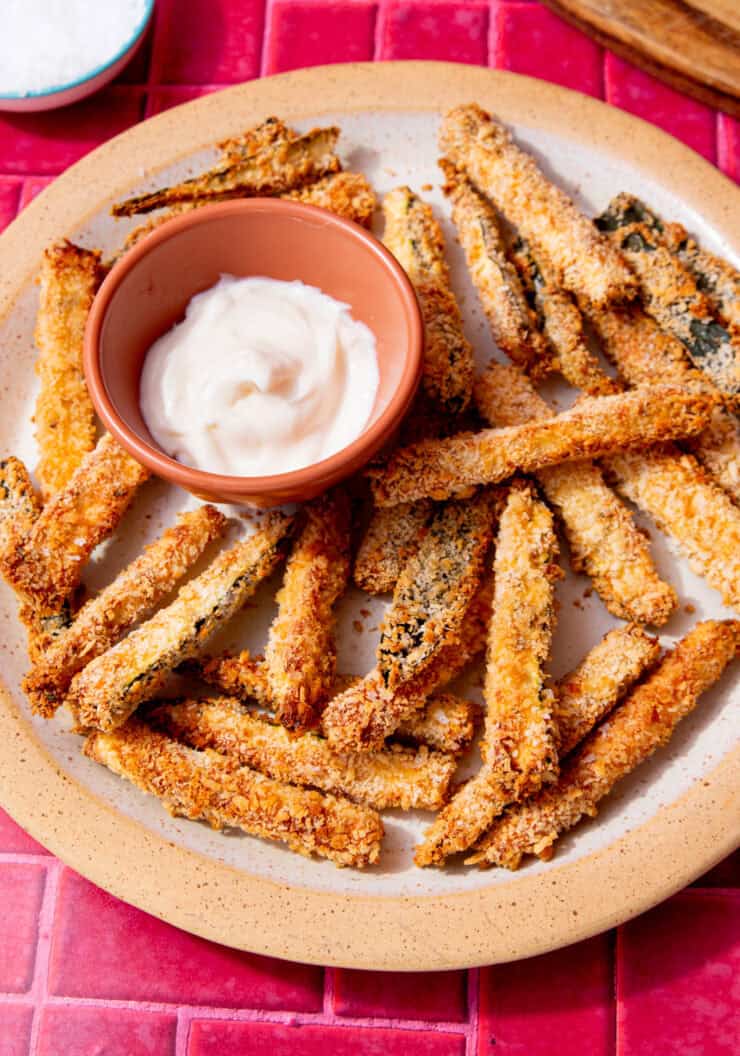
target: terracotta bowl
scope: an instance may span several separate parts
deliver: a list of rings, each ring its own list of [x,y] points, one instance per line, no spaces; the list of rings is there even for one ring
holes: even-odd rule
[[[93,401],[103,424],[134,457],[158,475],[204,499],[263,507],[310,499],[360,469],[390,439],[411,404],[422,370],[423,326],[413,287],[395,259],[367,230],[313,206],[276,199],[243,199],[200,208],[167,222],[127,252],[111,270],[94,301],[85,336],[84,370]],[[165,454],[152,438],[141,416],[138,385],[145,356],[152,343],[182,317],[191,297],[215,284],[223,273],[239,276],[264,276],[284,280],[299,279],[350,305],[353,316],[367,325],[376,335],[380,382],[374,409],[360,437],[335,455],[302,469],[270,476],[244,477],[207,473],[182,464]]]

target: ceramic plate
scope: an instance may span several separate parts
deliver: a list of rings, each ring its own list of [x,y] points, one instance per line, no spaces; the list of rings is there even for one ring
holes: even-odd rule
[[[731,673],[679,729],[670,746],[619,786],[597,818],[563,840],[552,863],[530,863],[516,873],[454,867],[423,872],[412,865],[412,848],[430,817],[422,814],[390,813],[382,862],[368,872],[343,871],[246,836],[217,834],[200,824],[170,818],[157,803],[82,756],[64,715],[49,724],[31,717],[18,686],[27,662],[14,599],[4,586],[0,594],[0,653],[5,688],[0,716],[0,799],[16,820],[72,867],[120,897],[185,929],[229,945],[297,960],[364,968],[439,969],[515,959],[575,941],[634,915],[686,884],[730,851],[738,839],[740,691]],[[739,259],[737,190],[708,163],[655,128],[588,98],[518,75],[444,64],[396,63],[313,69],[242,85],[170,111],[107,143],[59,178],[0,238],[0,368],[3,380],[0,449],[36,463],[30,418],[35,396],[33,330],[38,291],[32,281],[44,246],[63,236],[109,251],[119,245],[131,222],[111,220],[108,207],[117,198],[195,173],[215,156],[211,144],[275,112],[302,130],[319,122],[342,125],[341,151],[347,166],[364,171],[381,194],[402,182],[423,190],[443,218],[457,290],[480,365],[496,353],[471,288],[439,188],[436,140],[440,111],[461,101],[476,100],[512,124],[520,141],[590,214],[621,189],[637,193],[663,214],[681,221],[709,248]],[[116,537],[92,563],[86,580],[94,588],[104,583],[190,501],[185,494],[158,482],[147,485]],[[573,666],[614,622],[582,578],[569,575],[562,585],[551,671],[556,678]],[[682,606],[661,635],[667,646],[701,618],[731,615],[656,530],[651,531],[658,569],[679,589]],[[384,601],[351,593],[342,601],[339,624],[339,670],[361,672],[371,668]],[[274,580],[217,643],[261,650],[273,611]],[[552,389],[562,407],[569,398],[565,390]],[[476,693],[474,672],[467,688]]]

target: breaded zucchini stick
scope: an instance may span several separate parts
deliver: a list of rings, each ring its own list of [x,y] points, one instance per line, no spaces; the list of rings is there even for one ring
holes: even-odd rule
[[[515,363],[534,376],[543,376],[552,369],[552,352],[539,328],[537,318],[528,301],[517,271],[508,258],[497,215],[491,203],[477,191],[462,171],[444,158],[438,161],[445,177],[444,192],[451,202],[453,220],[466,257],[467,266],[497,346]]]
[[[120,726],[142,701],[152,697],[179,663],[196,655],[205,643],[244,603],[261,581],[271,573],[282,555],[282,543],[292,523],[291,519],[279,513],[270,513],[256,533],[218,555],[202,574],[182,587],[172,603],[139,626],[124,639],[89,663],[72,681],[67,701],[81,725],[106,730]]]
[[[392,602],[383,619],[377,654],[378,669],[387,687],[393,691],[421,673],[443,647],[456,638],[464,616],[481,581],[484,561],[492,539],[494,514],[492,497],[485,491],[469,501],[448,503],[435,514],[419,548],[406,565],[396,585]]]
[[[314,129],[304,135],[288,140],[278,140],[256,153],[234,160],[227,159],[204,173],[180,184],[135,196],[113,206],[112,211],[113,216],[129,216],[184,202],[207,199],[221,199],[227,196],[274,196],[295,189],[341,169],[341,163],[334,152],[340,129],[332,127]]]
[[[667,743],[679,721],[692,711],[702,693],[715,683],[736,654],[740,643],[740,621],[707,621],[697,625],[662,661],[649,678],[634,690],[624,703],[586,739],[576,753],[565,763],[557,784],[540,792],[538,796],[514,807],[499,821],[481,843],[468,862],[516,869],[525,854],[535,854],[544,859],[551,858],[555,841],[585,816],[595,817],[600,802],[622,778]]]
[[[336,672],[336,649],[334,637],[334,604],[345,591],[349,576],[350,516],[349,499],[343,491],[336,491],[305,506],[306,523],[296,541],[286,566],[283,584],[277,595],[278,612],[271,626],[265,654],[265,662],[272,701],[279,721],[289,729],[304,730],[314,725],[329,696]]]
[[[629,196],[617,196],[594,222],[599,229],[610,233],[613,244],[621,250],[639,278],[644,307],[660,326],[681,341],[695,366],[708,374],[719,390],[731,397],[740,396],[740,328],[715,317],[712,305],[687,268],[661,242],[657,233],[644,223],[632,220]]]
[[[477,708],[471,701],[448,694],[443,694],[426,702],[421,711],[412,715],[397,728],[395,735],[400,741],[421,745],[443,752],[458,755],[465,751],[471,742],[475,731]],[[250,657],[246,651],[235,657],[227,655],[210,659],[201,665],[194,664],[194,672],[206,682],[223,692],[243,700],[252,700],[266,708],[271,708],[270,693],[263,663]],[[333,692],[341,693],[362,681],[361,676],[338,676]]]
[[[635,196],[622,192],[610,204],[609,210],[620,215],[626,223],[644,223],[692,274],[698,287],[707,296],[716,312],[730,323],[740,327],[740,273],[727,261],[702,249],[681,224],[674,222],[667,223]]]
[[[23,687],[35,712],[49,718],[63,701],[73,677],[87,664],[110,648],[137,622],[148,617],[204,552],[205,547],[225,531],[226,518],[212,506],[206,505],[180,516],[178,523],[150,545],[102,591],[82,608],[71,626],[50,647],[47,652],[25,677]]]
[[[233,137],[228,138],[218,144],[222,159],[234,163],[250,158],[279,143],[293,141],[299,134],[286,125],[282,120],[275,116],[270,116],[260,123]]]
[[[629,687],[637,681],[646,669],[654,665],[660,654],[659,642],[636,624],[628,624],[613,629],[594,647],[574,670],[560,679],[556,685],[553,709],[559,740],[559,752],[561,759],[570,753],[601,719],[613,708]]]
[[[417,292],[425,325],[426,341],[422,386],[427,395],[449,413],[457,414],[464,410],[470,400],[473,378],[473,351],[464,334],[461,313],[451,288],[449,269],[444,256],[444,244],[441,229],[429,206],[405,185],[392,191],[382,200],[385,223],[384,243],[406,271]]]
[[[65,240],[44,251],[39,277],[40,297],[35,333],[38,356],[35,368],[41,384],[34,412],[35,434],[41,455],[36,471],[45,500],[65,486],[86,455],[94,448],[96,439],[95,411],[86,385],[82,365],[83,336],[93,299],[104,274],[100,253],[83,249]]]
[[[559,514],[569,546],[573,571],[587,573],[607,609],[616,617],[657,625],[664,623],[675,609],[678,599],[672,587],[661,579],[652,560],[648,541],[638,529],[629,511],[605,482],[601,469],[588,460],[541,469],[536,476],[548,500]],[[536,392],[525,375],[515,368],[492,361],[476,385],[475,398],[480,414],[493,425],[505,427],[553,417],[554,412]]]
[[[621,376],[632,386],[657,382],[674,384],[697,391],[718,392],[706,374],[691,365],[680,342],[670,334],[660,329],[653,319],[635,305],[621,309],[592,310],[589,314],[605,353],[618,369]],[[717,406],[713,412],[709,426],[687,445],[714,478],[740,504],[740,437],[736,420],[724,406]]]
[[[41,505],[24,463],[13,455],[0,461],[0,556],[10,552],[16,539],[25,535],[30,531],[41,510]]]
[[[84,753],[147,793],[157,796],[172,815],[207,821],[215,829],[238,827],[251,835],[286,843],[292,850],[305,855],[317,854],[341,866],[363,867],[378,860],[384,827],[376,812],[347,800],[287,785],[243,767],[213,751],[199,751],[183,746],[132,717],[125,725],[110,733],[92,732],[85,742]]]
[[[0,564],[0,570],[17,592],[40,611],[54,611],[62,606],[79,583],[84,565],[95,547],[114,531],[138,488],[149,476],[148,472],[124,451],[107,433],[85,458],[67,485],[48,502],[26,535],[19,538]]]
[[[373,212],[376,206],[376,195],[363,174],[350,172],[339,172],[331,174],[304,187],[278,195],[282,198],[301,201],[327,210],[366,227],[370,226]],[[206,197],[173,205],[165,212],[134,228],[128,235],[120,251],[108,263],[108,267],[151,232],[174,217],[220,200],[213,197]],[[235,196],[229,193],[222,200],[231,200]]]
[[[418,866],[439,865],[449,856],[469,849],[508,803],[534,793],[542,783],[554,780],[558,771],[557,731],[553,718],[553,693],[545,685],[544,666],[548,657],[555,618],[554,586],[561,573],[557,563],[558,546],[551,513],[528,483],[517,481],[511,487],[500,521],[494,561],[494,604],[489,630],[484,694],[486,709],[482,746],[483,767],[441,811],[416,850],[415,861]]]
[[[330,701],[322,715],[322,729],[336,751],[378,751],[387,739],[402,727],[407,728],[413,717],[423,712],[429,695],[458,676],[472,659],[484,649],[491,606],[491,585],[486,580],[468,608],[458,632],[436,655],[429,665],[407,683],[393,691],[388,687],[381,672],[376,668],[358,682],[339,694]]]
[[[538,261],[527,242],[521,238],[514,241],[509,251],[527,296],[536,309],[544,333],[552,350],[551,365],[572,385],[591,395],[606,395],[620,391],[620,387],[602,370],[597,358],[587,344],[580,310],[569,293],[561,289],[544,263]]]
[[[424,532],[432,514],[432,505],[429,501],[374,509],[355,558],[353,578],[357,586],[371,594],[379,594],[392,591],[405,565],[418,550]]]
[[[445,115],[440,132],[440,149],[456,165],[464,169],[471,180],[519,230],[521,234],[546,257],[560,285],[574,294],[584,295],[598,305],[631,298],[636,291],[635,280],[623,258],[578,210],[571,199],[558,187],[548,181],[532,157],[516,146],[509,131],[498,121],[474,103],[454,108]]]
[[[713,396],[701,393],[685,393],[671,386],[652,386],[612,396],[585,398],[574,407],[552,419],[528,422],[520,426],[458,434],[447,439],[424,441],[394,452],[386,466],[369,470],[375,502],[381,507],[430,497],[438,500],[465,494],[478,485],[499,482],[519,471],[535,472],[548,466],[600,456],[616,449],[648,446],[663,440],[697,435],[707,425],[716,402]]]
[[[378,810],[395,808],[437,810],[445,800],[456,765],[455,757],[435,752],[394,747],[376,753],[336,754],[325,739],[313,733],[293,735],[283,727],[247,712],[228,697],[214,700],[192,700],[161,705],[147,712],[147,721],[170,736],[194,748],[215,750],[277,780],[310,787],[347,798]]]
[[[740,510],[723,490],[709,480],[705,472],[692,455],[681,453],[670,444],[661,450],[638,453],[619,453],[601,461],[621,494],[651,516],[659,528],[674,539],[686,557],[692,569],[720,593],[725,603],[740,612]]]

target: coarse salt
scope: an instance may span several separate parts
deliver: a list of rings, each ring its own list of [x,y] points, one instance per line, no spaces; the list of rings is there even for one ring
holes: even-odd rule
[[[148,5],[146,0],[5,0],[2,4],[2,31],[0,35],[0,95],[30,94],[60,88],[86,78],[96,70],[114,60],[132,39],[137,28],[143,22]]]

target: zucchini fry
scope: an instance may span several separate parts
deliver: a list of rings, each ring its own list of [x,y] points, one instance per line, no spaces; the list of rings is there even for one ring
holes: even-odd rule
[[[136,622],[149,616],[199,558],[207,546],[224,532],[227,519],[211,505],[205,505],[194,511],[183,514],[175,526],[166,530],[161,537],[147,547],[141,555],[119,574],[113,582],[81,609],[71,626],[59,637],[25,677],[23,687],[35,712],[49,718],[63,701],[72,679],[83,667],[115,644]]]
[[[236,136],[228,138],[218,144],[222,160],[234,163],[250,158],[277,144],[295,140],[298,134],[281,120],[275,116],[270,116],[257,125]]]
[[[332,751],[325,739],[313,733],[293,735],[281,726],[250,714],[228,698],[195,700],[163,704],[146,713],[147,721],[173,738],[197,749],[213,749],[271,778],[346,797],[377,810],[397,808],[435,810],[444,803],[456,765],[455,757],[422,749],[389,748],[377,753],[338,754]]]
[[[129,216],[184,202],[207,199],[222,199],[227,196],[274,196],[297,188],[339,170],[341,165],[334,151],[340,130],[336,127],[314,129],[304,135],[288,140],[280,140],[255,153],[236,160],[227,159],[204,173],[180,184],[135,196],[113,206],[111,211],[114,216]]]
[[[23,462],[14,455],[0,461],[0,556],[11,551],[15,540],[27,534],[31,529],[41,510],[41,504],[36,494],[28,472]]]
[[[595,222],[597,228],[610,234],[613,244],[619,247],[639,278],[645,310],[661,327],[681,341],[694,365],[708,374],[719,390],[731,397],[740,396],[740,328],[715,317],[712,305],[687,268],[661,242],[658,234],[645,223],[633,220],[629,196],[616,196]]]
[[[422,386],[424,392],[450,414],[457,414],[464,410],[470,400],[473,378],[473,351],[464,334],[460,310],[450,287],[449,269],[445,259],[442,233],[430,207],[407,187],[399,187],[385,196],[383,203],[385,222],[384,242],[406,271],[417,292],[425,325],[426,341]]]
[[[17,539],[0,564],[3,575],[19,594],[39,611],[52,612],[62,607],[79,583],[84,565],[95,547],[113,533],[138,488],[149,476],[148,472],[124,451],[107,433],[85,458],[67,485],[48,502],[26,535]]]
[[[444,645],[455,639],[472,598],[480,584],[484,560],[491,543],[493,528],[493,499],[484,492],[469,502],[448,503],[434,515],[418,551],[408,562],[397,582],[392,602],[383,620],[377,654],[378,669],[386,686],[393,691],[422,672]]]
[[[335,750],[346,752],[380,750],[387,738],[395,735],[400,728],[408,729],[415,716],[421,716],[431,694],[457,677],[484,648],[488,621],[491,609],[491,586],[485,580],[465,614],[457,635],[450,638],[427,667],[405,684],[394,690],[389,689],[381,672],[376,668],[363,678],[330,700],[322,716],[322,730]]]
[[[620,391],[620,387],[603,371],[596,357],[588,347],[584,332],[582,315],[572,296],[560,288],[544,263],[539,263],[525,239],[516,239],[509,251],[526,293],[535,307],[544,334],[553,350],[551,369],[556,370],[572,385],[590,395],[607,395]],[[531,377],[537,377],[528,371]]]
[[[715,311],[726,321],[740,327],[740,272],[725,260],[702,249],[681,224],[674,222],[667,223],[635,196],[622,192],[610,203],[609,211],[615,217],[621,217],[625,223],[643,223],[648,226],[661,243],[673,253],[692,274],[700,291],[706,295]]]
[[[370,226],[373,212],[376,206],[376,198],[371,186],[362,174],[350,172],[337,172],[298,189],[278,195],[282,198],[296,200],[322,208],[366,227]],[[108,263],[108,268],[144,237],[163,224],[177,216],[220,200],[231,200],[235,195],[229,194],[222,198],[212,197],[201,198],[175,204],[162,213],[133,229],[127,236],[122,248]]]
[[[599,233],[562,190],[548,181],[532,157],[516,146],[509,131],[497,120],[474,103],[454,108],[445,115],[440,132],[440,149],[456,165],[464,169],[473,183],[519,230],[522,235],[547,258],[559,285],[573,293],[583,295],[597,305],[628,299],[636,293],[635,279],[619,252]]]
[[[726,605],[740,611],[740,510],[723,490],[709,480],[706,473],[692,455],[681,453],[670,444],[661,450],[639,453],[619,453],[601,461],[619,492],[652,517],[658,527],[673,538],[688,560],[690,567],[720,593]]]
[[[159,798],[172,815],[207,821],[214,829],[237,827],[254,836],[285,843],[294,851],[306,855],[315,854],[333,861],[337,865],[361,868],[378,860],[384,827],[376,812],[343,799],[287,785],[244,767],[213,751],[198,751],[179,744],[133,718],[123,726],[110,733],[94,732],[89,735],[83,749],[85,754],[144,791]]]
[[[412,504],[403,504],[393,507],[374,509],[355,558],[353,578],[357,586],[371,594],[379,594],[392,591],[405,565],[418,550],[425,530],[432,514],[432,503],[420,502]]]
[[[674,610],[678,600],[674,589],[660,578],[651,557],[648,541],[636,526],[629,511],[605,482],[601,469],[591,462],[583,461],[541,469],[536,476],[548,500],[557,509],[569,547],[573,571],[587,573],[607,609],[616,617],[657,625],[663,624]],[[552,418],[554,413],[517,368],[492,361],[476,385],[475,398],[480,414],[494,426],[516,426],[528,421]]]
[[[34,414],[36,440],[41,454],[36,470],[45,500],[65,486],[84,458],[95,447],[96,433],[95,414],[82,369],[82,350],[85,327],[93,299],[104,274],[100,253],[89,251],[64,241],[44,251],[40,273],[40,298],[35,331],[38,356],[35,369],[41,383]]]
[[[585,816],[596,817],[599,803],[623,777],[667,743],[679,721],[692,711],[703,692],[718,680],[724,669],[734,658],[740,645],[740,621],[707,621],[697,625],[662,661],[649,678],[635,689],[623,704],[585,740],[576,753],[565,763],[558,782],[535,797],[512,808],[493,828],[468,862],[486,866],[499,865],[515,870],[525,854],[535,854],[546,860],[552,857],[554,842]]]
[[[444,192],[451,202],[453,220],[466,257],[467,266],[497,346],[515,363],[534,377],[545,376],[552,368],[552,352],[539,329],[537,318],[528,301],[517,271],[509,260],[498,218],[492,205],[473,186],[462,171],[457,170],[451,162],[444,158],[438,161],[445,177]]]
[[[658,327],[654,320],[636,306],[624,309],[593,310],[588,313],[598,335],[605,353],[616,366],[620,374],[630,385],[635,386],[656,382],[673,384],[696,391],[718,392],[706,374],[692,366],[678,340]],[[736,420],[724,406],[714,408],[709,427],[687,444],[714,479],[740,504],[740,439]]]
[[[424,703],[423,709],[400,724],[394,735],[400,742],[421,745],[446,753],[461,755],[471,743],[475,730],[477,708],[471,701],[449,694],[443,694]],[[193,673],[221,691],[241,700],[251,700],[268,709],[272,706],[268,684],[263,663],[250,657],[246,651],[236,657],[226,656],[212,658],[199,666],[197,662],[193,665]],[[359,676],[338,676],[333,691],[336,695],[363,681]]]
[[[440,865],[447,857],[470,848],[508,803],[534,793],[542,783],[554,780],[557,774],[557,732],[553,717],[553,693],[545,687],[544,665],[548,657],[554,621],[554,584],[561,575],[557,562],[558,549],[550,510],[537,498],[531,485],[517,481],[512,485],[501,517],[494,561],[494,601],[489,633],[485,688],[486,714],[482,746],[483,766],[439,814],[416,850],[415,863],[420,866]]]
[[[287,562],[283,584],[277,595],[278,612],[271,626],[265,654],[265,662],[272,700],[278,720],[289,729],[303,730],[315,725],[319,715],[330,694],[336,671],[336,650],[334,638],[334,604],[345,591],[349,575],[350,521],[349,500],[344,492],[337,491],[305,506],[306,522]]]
[[[654,665],[660,654],[659,642],[634,623],[612,629],[594,648],[574,670],[559,680],[555,687],[554,716],[558,733],[560,758],[567,756],[624,695],[628,688],[639,679],[646,669]]]
[[[292,523],[291,519],[274,512],[268,516],[256,533],[220,554],[202,574],[182,587],[172,603],[139,626],[124,639],[90,662],[72,681],[67,702],[81,725],[106,731],[122,725],[139,704],[156,693],[179,663],[196,655],[205,642],[240,608],[262,580],[271,573],[282,555],[282,543]]]
[[[663,440],[693,436],[707,426],[717,400],[712,396],[702,393],[685,393],[671,386],[653,386],[611,396],[585,398],[574,407],[552,419],[528,422],[520,426],[457,434],[447,439],[423,441],[395,452],[385,466],[369,470],[375,503],[384,507],[426,498],[442,499],[467,494],[478,485],[499,482],[519,471],[534,472],[559,463],[577,461],[605,454],[616,449],[648,446]]]

